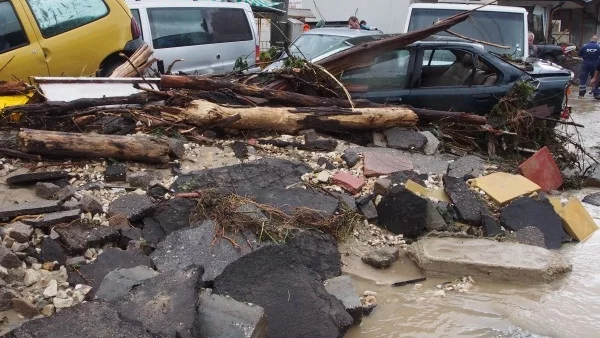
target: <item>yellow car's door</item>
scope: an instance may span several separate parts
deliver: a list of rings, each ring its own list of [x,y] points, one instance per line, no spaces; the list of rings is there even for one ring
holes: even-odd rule
[[[47,65],[40,45],[38,42],[32,26],[28,18],[24,13],[24,9],[19,0],[14,1],[0,0],[0,81],[6,81],[18,79],[28,82],[28,76],[46,76],[49,74]]]
[[[126,43],[132,39],[130,29],[131,15],[114,1],[102,0],[23,0],[24,6],[28,7],[28,14],[32,21],[37,23],[36,30],[48,67],[51,76],[91,76],[97,71],[102,61],[109,55],[122,50]]]

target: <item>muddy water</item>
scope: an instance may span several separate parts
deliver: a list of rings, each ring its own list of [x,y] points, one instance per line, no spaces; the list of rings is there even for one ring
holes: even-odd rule
[[[355,278],[354,283],[359,293],[369,290],[378,292],[378,306],[372,316],[366,317],[360,327],[352,329],[346,336],[350,338],[369,337],[520,337],[600,337],[600,231],[596,231],[586,242],[564,245],[559,251],[573,266],[573,271],[562,279],[549,284],[529,285],[478,281],[466,294],[455,291],[446,292],[445,297],[435,296],[436,285],[449,280],[429,279],[420,286],[407,286],[394,288]],[[600,150],[600,102],[587,97],[583,99],[572,98],[570,102],[573,107],[573,119],[587,127],[580,130],[585,147],[594,154]],[[595,221],[600,225],[600,208],[585,204]],[[587,194],[596,191],[589,189],[565,192],[564,196],[574,195],[581,199]]]

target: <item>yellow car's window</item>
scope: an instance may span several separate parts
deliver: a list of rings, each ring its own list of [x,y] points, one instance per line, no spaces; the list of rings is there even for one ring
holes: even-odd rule
[[[47,38],[66,32],[94,21],[107,15],[109,11],[107,5],[101,0],[26,0],[32,11],[39,26],[43,36]]]
[[[28,44],[29,42],[12,6],[9,1],[0,1],[0,53],[2,53]]]

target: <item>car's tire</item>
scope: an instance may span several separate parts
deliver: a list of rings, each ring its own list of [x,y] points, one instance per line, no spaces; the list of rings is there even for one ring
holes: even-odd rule
[[[103,65],[99,72],[99,76],[102,77],[109,77],[114,71],[117,68],[123,64],[123,62],[111,62],[104,65]]]

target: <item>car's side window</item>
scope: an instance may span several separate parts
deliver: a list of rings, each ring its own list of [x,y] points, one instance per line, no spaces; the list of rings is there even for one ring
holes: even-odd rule
[[[207,20],[209,31],[212,36],[213,43],[219,43],[243,41],[253,40],[254,39],[249,22],[243,9],[217,8],[205,8],[205,16]]]
[[[427,49],[423,51],[423,65],[421,71],[419,82],[419,87],[423,88],[430,87],[464,86],[468,85],[475,68],[474,63],[474,55],[470,52],[459,50],[441,48],[439,49]]]
[[[8,51],[28,44],[29,42],[21,24],[10,2],[8,1],[0,1],[0,54]]]
[[[152,8],[148,10],[148,14],[153,41],[153,48],[158,49],[180,47],[207,44],[212,42],[208,31],[208,25],[202,8]],[[177,25],[172,23],[177,21]]]
[[[483,59],[479,57],[477,62],[476,67],[475,73],[472,79],[472,85],[479,86],[490,86],[496,84],[500,78],[499,73],[496,69]]]
[[[43,36],[47,38],[58,35],[90,23],[99,19],[105,16],[110,12],[103,0],[26,0],[37,22]]]
[[[352,85],[364,85],[368,86],[368,90],[387,89],[405,89],[408,78],[408,72],[410,57],[410,50],[398,50],[381,55],[376,58],[371,66],[346,72],[341,77],[342,82]]]

